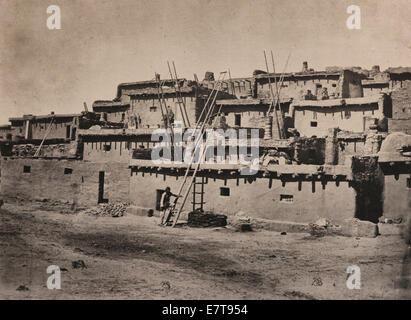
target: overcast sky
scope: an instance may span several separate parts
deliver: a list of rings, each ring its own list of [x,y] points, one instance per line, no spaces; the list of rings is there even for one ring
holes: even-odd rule
[[[152,79],[156,71],[164,77],[168,75],[167,60],[174,60],[180,76],[193,80],[193,73],[197,74],[201,81],[206,70],[217,72],[230,68],[232,77],[250,76],[254,69],[264,69],[263,49],[274,51],[278,71],[282,71],[287,55],[291,52],[290,62],[287,71],[300,71],[302,61],[309,61],[309,67],[320,70],[328,66],[361,66],[366,69],[378,63],[383,70],[390,66],[411,66],[411,0],[405,0],[215,0],[36,0],[0,0],[0,124],[7,123],[9,117],[27,114],[67,113],[80,112],[84,100],[90,107],[94,100],[114,98],[118,83]],[[47,15],[46,10],[49,5],[57,5],[61,7],[62,30],[48,30],[46,26]],[[360,5],[361,11],[361,30],[350,30],[346,27],[347,7],[352,4]]]

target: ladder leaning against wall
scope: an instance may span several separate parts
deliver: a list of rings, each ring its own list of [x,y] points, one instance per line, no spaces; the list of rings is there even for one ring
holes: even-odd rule
[[[201,142],[202,142],[205,134],[206,124],[210,121],[216,100],[221,88],[227,72],[221,72],[218,79],[214,84],[213,88],[209,95],[196,124],[193,134],[191,136],[191,140],[194,136],[194,148],[189,162],[186,169],[184,177],[180,186],[178,194],[174,202],[166,212],[165,215],[164,225],[168,225],[170,224],[175,227],[186,202],[188,196],[192,187],[196,181],[196,176],[200,166],[201,160],[205,153],[206,149]],[[199,189],[202,190],[201,203],[197,202],[196,199],[193,199],[193,209],[197,208],[197,205],[201,205],[201,210],[204,203],[204,185]],[[205,180],[200,180],[203,185]],[[203,122],[202,120],[203,114],[205,114]],[[196,160],[196,155],[199,155],[197,161]],[[181,197],[181,203],[179,201]]]

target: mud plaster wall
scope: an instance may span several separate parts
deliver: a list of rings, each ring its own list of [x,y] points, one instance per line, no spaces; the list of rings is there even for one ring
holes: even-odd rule
[[[411,179],[411,175],[403,175],[405,174],[399,176],[397,181],[394,176],[385,176],[384,178],[385,182],[384,187],[384,206],[383,213],[384,217],[391,218],[396,218],[400,217],[409,219],[411,216],[411,188],[407,187],[407,179]]]
[[[130,151],[133,146],[132,142],[122,141],[108,141],[104,142],[98,141],[100,142],[84,142],[84,148],[83,159],[87,161],[102,163],[111,162],[115,162],[128,163],[130,159]]]
[[[130,101],[130,110],[128,111],[129,115],[139,115],[141,119],[140,128],[157,128],[163,125],[163,120],[159,102],[158,99],[152,98],[144,98],[132,97]],[[191,124],[195,124],[196,114],[195,110],[196,106],[196,100],[194,96],[187,96],[182,98],[185,101],[188,117]],[[182,117],[179,105],[176,98],[165,98],[167,106],[170,106],[174,114],[175,121],[182,121]]]
[[[227,180],[226,186],[223,180],[209,178],[205,188],[205,210],[212,210],[216,213],[221,213],[229,215],[234,215],[240,211],[251,217],[278,220],[300,222],[309,222],[314,221],[320,217],[326,217],[338,223],[347,218],[354,217],[355,209],[355,191],[348,186],[348,182],[341,182],[337,188],[335,182],[329,182],[323,191],[321,182],[315,182],[315,192],[312,192],[312,182],[302,182],[300,192],[297,182],[288,182],[283,188],[280,180],[273,180],[271,190],[269,186],[269,179],[258,179],[251,183],[244,183],[244,179],[240,179],[238,187],[236,179]],[[156,189],[165,189],[168,185],[174,193],[178,192],[183,177],[167,176],[144,173],[133,173],[130,182],[130,199],[136,206],[155,209]],[[192,193],[190,193],[184,210],[192,210]],[[230,188],[230,196],[220,196],[221,187]],[[281,195],[293,196],[293,202],[280,201]]]
[[[393,91],[391,95],[393,112],[392,119],[389,119],[389,132],[401,131],[407,133],[411,133],[411,81],[404,81],[401,83],[401,87],[397,88]]]
[[[0,190],[1,194],[5,199],[17,197],[25,199],[48,199],[66,201],[83,205],[96,205],[98,198],[98,189],[99,171],[105,171],[104,196],[109,202],[116,201],[128,201],[129,195],[129,180],[130,172],[126,164],[116,163],[97,164],[76,160],[55,160],[1,159],[1,181]],[[24,166],[30,166],[30,173],[23,173]],[[65,168],[72,169],[72,174],[64,174]]]
[[[295,127],[300,133],[302,135],[309,137],[313,136],[322,137],[326,136],[329,128],[337,127],[343,130],[355,132],[363,132],[365,128],[364,117],[378,117],[379,113],[378,104],[366,106],[356,106],[341,108],[303,108],[295,107],[294,122]],[[315,128],[311,122],[316,122],[317,126]]]
[[[322,88],[327,88],[329,96],[340,97],[339,93],[340,89],[339,81],[332,79],[309,79],[311,80],[288,81],[284,81],[282,85],[280,95],[282,99],[289,98],[293,98],[298,100],[302,95],[307,93],[307,90],[311,90],[312,95],[319,95]],[[270,87],[268,83],[262,84],[264,85],[259,84],[257,85],[258,95],[259,98],[268,98],[271,96],[270,91]],[[271,86],[272,85],[275,94],[275,84],[272,80]],[[277,82],[278,87],[281,85]]]

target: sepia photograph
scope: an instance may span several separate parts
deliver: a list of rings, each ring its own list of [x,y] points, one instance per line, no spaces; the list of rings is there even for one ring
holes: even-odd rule
[[[243,318],[253,315],[252,301],[305,300],[411,300],[411,0],[0,0],[0,300],[135,300],[156,300],[153,311],[158,317],[209,318],[220,316]]]

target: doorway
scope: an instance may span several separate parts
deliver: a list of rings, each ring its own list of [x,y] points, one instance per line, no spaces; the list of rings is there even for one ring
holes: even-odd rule
[[[241,127],[241,114],[235,114],[235,126]]]
[[[108,203],[108,199],[105,199],[104,196],[104,183],[105,173],[104,171],[100,171],[99,173],[99,177],[98,194],[98,203]]]

